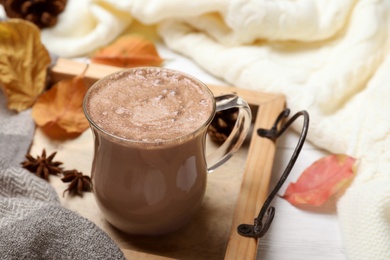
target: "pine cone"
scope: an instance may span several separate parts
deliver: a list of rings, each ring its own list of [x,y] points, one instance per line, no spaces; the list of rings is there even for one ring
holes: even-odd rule
[[[0,4],[2,4],[6,13],[9,18],[18,18],[27,20],[35,24],[40,28],[53,27],[57,22],[57,17],[65,8],[67,0],[0,0]]]
[[[219,144],[223,143],[227,138],[233,129],[238,115],[238,108],[231,108],[233,109],[229,109],[222,111],[217,112],[215,116],[208,129],[208,133],[211,138],[211,140]]]

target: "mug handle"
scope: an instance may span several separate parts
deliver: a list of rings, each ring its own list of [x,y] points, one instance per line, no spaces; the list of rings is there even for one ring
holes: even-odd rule
[[[240,148],[244,141],[249,131],[251,123],[251,110],[247,102],[238,96],[233,94],[228,94],[215,97],[216,105],[216,112],[217,112],[233,108],[238,108],[238,115],[237,120],[230,134],[223,144],[217,149],[207,156],[207,162],[209,166],[208,168],[208,172],[211,172],[231,158],[234,153]]]

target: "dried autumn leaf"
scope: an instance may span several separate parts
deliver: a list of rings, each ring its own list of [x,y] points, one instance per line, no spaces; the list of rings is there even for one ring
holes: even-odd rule
[[[101,49],[94,54],[91,58],[91,62],[114,66],[127,68],[131,67],[144,66],[159,66],[163,61],[159,56],[154,44],[154,43],[142,37],[134,35],[125,35],[120,37],[114,42],[110,45]]]
[[[41,42],[39,29],[31,23],[20,19],[10,19],[0,23],[0,86],[4,93],[7,99],[7,105],[9,109],[20,111],[24,110],[32,106],[35,101],[37,96],[42,93],[45,87],[48,66],[50,63],[50,57],[48,52]]]
[[[354,177],[355,173],[354,167],[356,159],[353,158],[346,155],[339,154],[335,155],[335,154],[323,158],[315,162],[305,170],[299,178],[296,183],[290,183],[283,197],[284,198],[294,205],[309,204],[315,206],[319,206],[326,202],[327,200]]]
[[[88,88],[84,81],[83,76],[78,76],[73,78],[64,80],[59,82],[46,92],[39,96],[32,110],[32,116],[38,126],[50,137],[56,139],[61,139],[72,138],[77,136],[88,128],[89,124],[84,114],[82,106],[84,96]]]

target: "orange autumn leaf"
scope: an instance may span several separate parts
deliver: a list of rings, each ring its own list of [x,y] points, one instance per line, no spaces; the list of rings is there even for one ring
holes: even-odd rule
[[[284,198],[294,205],[309,204],[315,206],[319,206],[326,202],[327,200],[347,183],[355,176],[355,159],[346,155],[338,154],[327,156],[315,162],[304,171],[298,179],[296,183],[290,183],[283,197]]]
[[[59,82],[46,92],[39,96],[32,110],[32,116],[37,125],[41,127],[44,132],[50,137],[56,139],[63,139],[76,137],[88,128],[89,124],[84,114],[82,106],[84,96],[88,88],[84,81],[83,76],[78,76],[73,78],[64,80]]]
[[[159,66],[163,61],[159,56],[154,44],[154,43],[142,37],[134,35],[125,35],[120,37],[114,42],[110,45],[101,49],[94,54],[91,58],[91,62],[114,66],[127,68],[141,66]]]
[[[50,57],[48,52],[41,42],[39,29],[31,23],[20,19],[10,19],[0,23],[0,87],[4,93],[7,99],[7,107],[13,110],[22,111],[32,106],[35,101],[37,96],[44,90],[46,81],[47,69],[50,62]]]

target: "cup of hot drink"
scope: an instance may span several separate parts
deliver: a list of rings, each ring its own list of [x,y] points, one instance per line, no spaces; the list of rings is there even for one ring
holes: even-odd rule
[[[94,155],[91,175],[94,187],[94,193],[97,204],[107,221],[120,230],[130,234],[157,235],[173,231],[186,224],[201,205],[205,192],[207,180],[207,174],[228,160],[242,144],[248,132],[251,121],[251,112],[247,103],[239,97],[232,94],[215,97],[205,84],[193,77],[182,72],[158,67],[140,67],[125,70],[106,76],[95,83],[88,91],[84,99],[83,108],[94,136]],[[217,112],[231,108],[238,108],[238,116],[235,126],[227,140],[217,149],[206,157],[205,144],[207,129]]]

